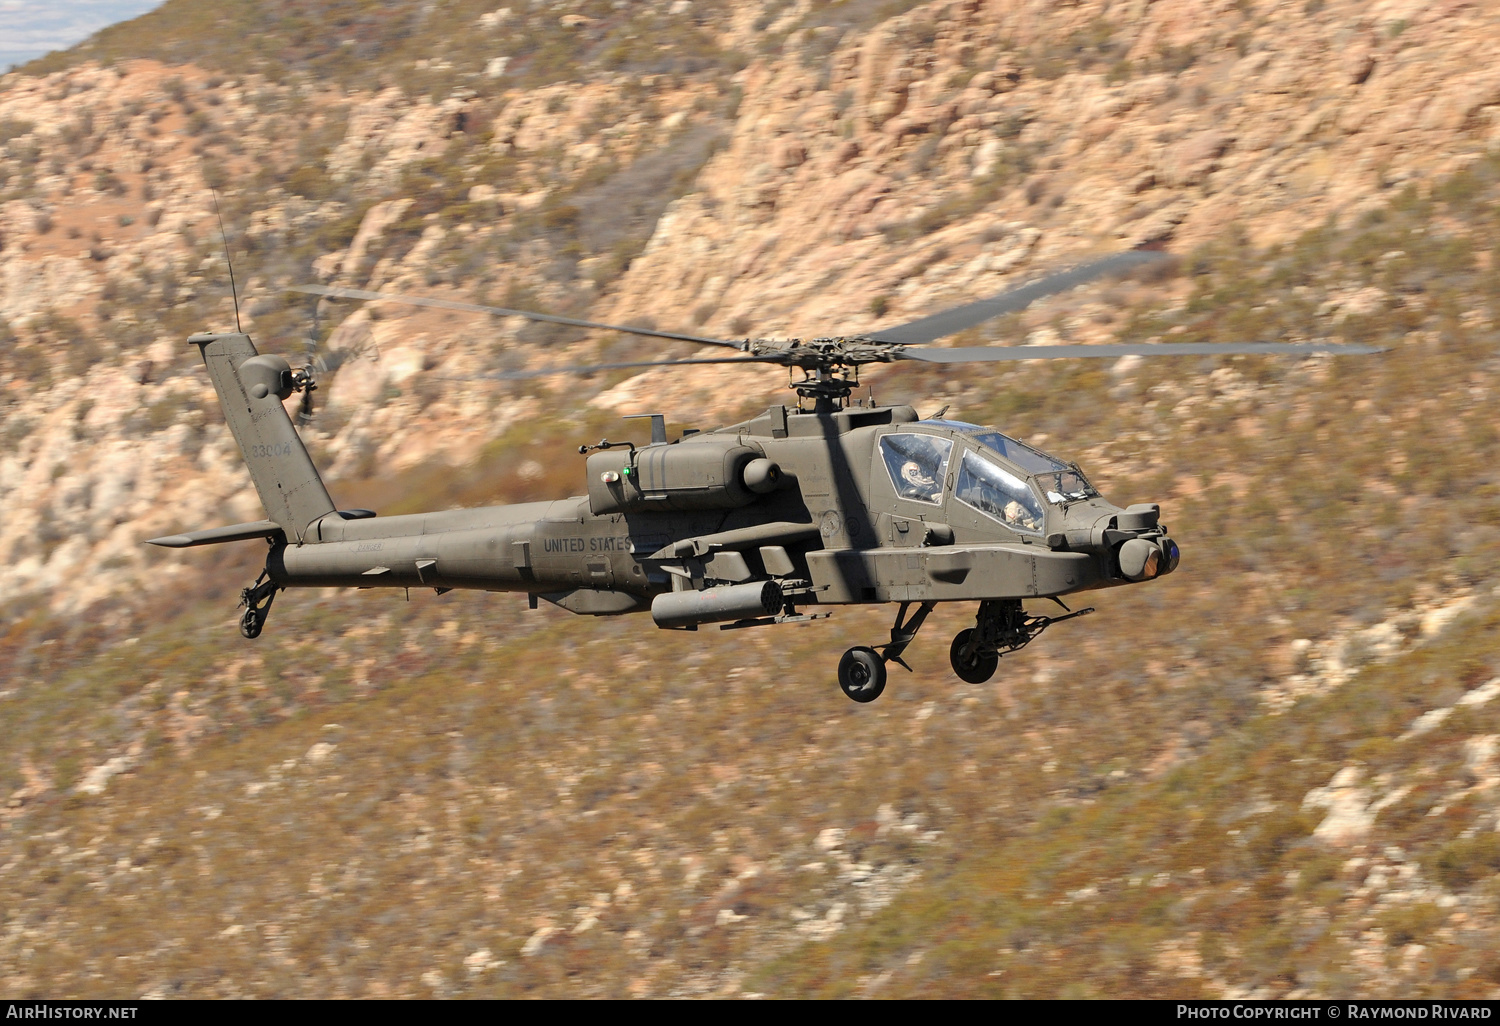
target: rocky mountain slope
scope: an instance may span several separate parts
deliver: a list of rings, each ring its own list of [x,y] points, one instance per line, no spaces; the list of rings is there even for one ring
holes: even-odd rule
[[[278,14],[252,53],[233,30],[258,4],[205,23],[179,3],[0,82],[0,587],[4,593],[0,869],[0,977],[13,994],[549,993],[1494,994],[1496,912],[1495,676],[1496,434],[1485,403],[1495,370],[1500,33],[1484,5],[1311,2],[686,4],[467,5],[308,7],[348,34],[308,36]],[[876,392],[993,423],[1079,459],[1115,501],[1161,500],[1186,552],[1183,575],[1101,600],[1099,615],[1052,632],[985,688],[958,684],[940,653],[967,613],[948,609],[920,643],[921,666],[870,710],[853,710],[825,679],[837,650],[887,629],[881,610],[778,636],[665,638],[633,621],[595,623],[468,595],[390,606],[366,595],[284,597],[265,639],[242,646],[228,620],[257,553],[146,552],[143,537],[261,515],[185,334],[235,320],[211,187],[217,190],[247,328],[264,347],[325,368],[308,439],[340,501],[393,511],[574,493],[580,467],[557,454],[647,408],[696,425],[781,400],[781,375],[712,370],[500,383],[495,370],[687,350],[390,304],[314,304],[283,289],[312,279],[736,336],[857,331],[992,292],[1083,256],[1151,242],[1182,258],[1151,280],[1100,283],[980,330],[967,341],[1341,339],[1391,346],[1374,360],[1139,362],[873,373]]]

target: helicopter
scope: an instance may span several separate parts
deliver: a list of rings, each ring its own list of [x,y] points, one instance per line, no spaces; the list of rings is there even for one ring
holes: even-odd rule
[[[1182,554],[1153,502],[1118,506],[1103,498],[1077,464],[990,427],[918,414],[912,406],[855,401],[860,367],[904,361],[939,364],[1138,355],[1361,354],[1379,351],[1362,345],[1264,342],[930,347],[926,344],[1102,276],[1124,274],[1165,254],[1136,249],[1104,257],[985,299],[871,333],[809,339],[720,339],[449,300],[320,285],[292,289],[324,299],[379,300],[606,330],[733,350],[733,355],[554,367],[509,373],[509,377],[707,364],[788,366],[797,405],[773,405],[744,422],[667,439],[664,414],[650,414],[650,442],[610,441],[581,445],[587,493],[565,499],[384,517],[364,509],[337,508],[283,404],[298,392],[307,415],[316,383],[313,365],[295,371],[283,356],[260,353],[245,332],[193,334],[268,519],[148,539],[173,549],[263,538],[270,548],[260,577],[241,593],[240,631],[248,640],[260,636],[277,592],[296,587],[465,589],[525,593],[533,610],[542,600],[579,615],[608,616],[646,612],[662,630],[745,629],[824,619],[839,605],[898,604],[888,641],[848,648],[838,663],[838,686],[851,700],[867,704],[884,691],[891,662],[911,670],[904,656],[928,616],[942,602],[976,603],[975,623],[951,639],[952,671],[971,684],[991,679],[1003,655],[1018,651],[1054,624],[1095,612],[1065,605],[1065,595],[1156,580],[1177,570]],[[1051,599],[1061,615],[1027,612],[1027,599]]]

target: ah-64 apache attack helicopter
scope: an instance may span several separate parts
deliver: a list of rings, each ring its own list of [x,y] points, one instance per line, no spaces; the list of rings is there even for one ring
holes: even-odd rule
[[[649,444],[604,441],[585,446],[587,494],[567,499],[389,517],[335,507],[282,402],[316,387],[311,367],[296,372],[284,357],[260,353],[244,333],[203,333],[188,340],[199,348],[269,519],[150,540],[174,548],[264,537],[271,545],[263,574],[243,593],[242,634],[258,637],[277,591],[293,587],[419,587],[523,592],[578,614],[609,615],[648,611],[661,629],[754,627],[824,618],[830,605],[900,603],[888,643],[848,648],[838,666],[839,685],[852,700],[867,703],[882,694],[890,661],[898,664],[937,602],[977,602],[976,624],[954,637],[949,656],[957,676],[974,684],[990,679],[1001,655],[1022,648],[1051,624],[1092,612],[1062,605],[1063,595],[1155,579],[1177,569],[1180,554],[1154,504],[1112,505],[1093,488],[1079,467],[990,428],[942,419],[922,419],[910,405],[862,405],[849,400],[862,365],[902,361],[936,364],[1060,358],[1177,355],[1368,353],[1376,349],[1350,345],[1243,343],[922,348],[925,344],[1100,276],[1128,270],[1161,254],[1136,251],[1113,255],[1000,295],[867,335],[799,340],[731,341],[441,300],[320,286],[296,289],[324,297],[405,302],[732,348],[737,355],[554,368],[519,375],[699,364],[780,364],[799,371],[796,407],[775,405],[746,422],[667,440],[663,415],[653,415]],[[1056,599],[1064,615],[1031,615],[1022,605],[1026,598]]]

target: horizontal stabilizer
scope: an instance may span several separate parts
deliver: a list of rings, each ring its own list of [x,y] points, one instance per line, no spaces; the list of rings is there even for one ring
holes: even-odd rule
[[[205,529],[186,533],[150,539],[146,543],[165,547],[180,548],[269,537],[283,534],[283,527],[270,519],[252,522]]]

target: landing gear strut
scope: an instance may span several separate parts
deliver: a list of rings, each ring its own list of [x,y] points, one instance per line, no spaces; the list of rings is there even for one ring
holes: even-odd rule
[[[890,632],[891,641],[878,647],[884,651],[878,652],[872,647],[860,646],[849,649],[839,663],[839,684],[845,695],[856,702],[865,703],[872,702],[883,692],[887,678],[886,663],[894,662],[911,671],[911,667],[902,659],[902,654],[915,638],[923,622],[935,606],[936,602],[923,602],[917,611],[908,619],[909,602],[903,602],[898,610],[895,623]]]
[[[240,620],[240,631],[245,638],[254,639],[260,636],[279,586],[263,571],[255,584],[242,590],[241,606],[244,610]]]
[[[1057,617],[1035,616],[1026,613],[1019,599],[981,601],[975,627],[963,630],[954,638],[950,651],[950,662],[955,673],[964,681],[977,684],[988,681],[997,669],[1000,656],[1023,648],[1050,625],[1094,612],[1092,607],[1066,613]]]

